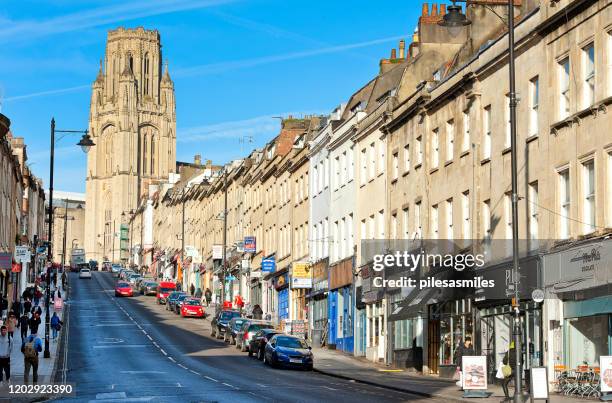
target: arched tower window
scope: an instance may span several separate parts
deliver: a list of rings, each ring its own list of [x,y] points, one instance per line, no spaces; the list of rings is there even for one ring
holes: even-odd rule
[[[151,138],[151,148],[150,167],[150,171],[151,175],[154,175],[155,173],[155,153],[156,155],[155,146],[155,138],[153,135]]]
[[[133,65],[133,58],[131,54],[128,55],[128,56],[130,71],[133,72],[134,72]]]
[[[147,136],[146,132],[143,136],[143,160],[142,158],[143,166],[143,174],[147,174],[148,163],[147,165],[148,157],[148,145]]]
[[[144,59],[144,94],[147,95],[149,94],[150,72],[150,64],[149,55],[150,54],[146,53]]]

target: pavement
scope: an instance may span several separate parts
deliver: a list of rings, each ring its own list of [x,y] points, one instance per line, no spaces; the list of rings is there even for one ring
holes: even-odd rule
[[[71,276],[71,299],[68,308],[67,343],[69,347],[59,363],[55,383],[69,383],[75,386],[76,395],[60,397],[56,401],[122,402],[127,401],[175,402],[329,402],[395,402],[427,400],[434,403],[442,403],[443,399],[426,399],[418,395],[357,383],[318,373],[295,370],[273,369],[222,341],[210,337],[210,320],[181,317],[166,310],[164,305],[157,305],[154,297],[137,296],[132,298],[115,298],[113,289],[115,280],[110,273],[93,272],[93,280],[80,280]]]
[[[41,323],[37,334],[43,344],[43,351],[39,355],[38,378],[38,385],[47,384],[51,383],[53,378],[56,367],[60,344],[60,335],[55,342],[52,338],[52,331],[50,328],[50,341],[49,346],[50,358],[43,358],[44,350],[44,343],[46,318],[44,300],[40,301],[39,305],[43,310],[41,317]],[[20,328],[17,328],[14,334],[11,356],[11,382],[12,386],[24,384],[24,357],[21,351],[21,343]],[[29,401],[32,399],[19,399],[12,395],[9,400],[5,396],[9,395],[8,391],[9,389],[8,385],[2,385],[0,388],[0,401],[4,401],[8,400],[12,402],[23,401]],[[55,311],[52,305],[50,311],[50,316],[56,311],[63,322],[64,310]],[[30,371],[29,380],[31,384],[33,382],[32,371]],[[65,293],[60,284],[59,286],[63,297],[66,297]]]

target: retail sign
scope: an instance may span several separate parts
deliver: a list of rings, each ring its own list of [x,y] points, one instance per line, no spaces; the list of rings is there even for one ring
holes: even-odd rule
[[[600,361],[599,359],[600,367],[601,392],[612,392],[612,356],[600,356]]]
[[[303,288],[304,289],[308,289],[312,288],[312,281],[311,279],[301,278],[292,278],[292,282],[291,287],[293,289],[299,289]]]
[[[462,388],[465,390],[487,390],[487,356],[462,356]]]
[[[312,267],[309,262],[294,262],[292,266],[292,271],[291,286],[293,289],[300,288],[312,288],[312,282],[311,269]]]
[[[15,249],[15,261],[22,263],[24,262],[28,262],[32,259],[31,258],[30,250],[28,246],[16,246]]]
[[[244,270],[248,270],[250,267],[250,260],[248,259],[242,259],[241,262],[241,268]]]
[[[215,260],[222,260],[223,258],[223,246],[221,245],[213,245],[212,250],[212,259]]]
[[[246,253],[255,253],[256,251],[256,238],[253,236],[246,236],[244,239],[243,246],[245,254]]]
[[[236,251],[239,253],[244,253],[244,242],[242,241],[237,241],[236,244]]]
[[[21,263],[16,263],[12,264],[11,272],[14,273],[16,273],[21,272],[22,268]]]
[[[535,400],[549,400],[548,390],[547,367],[533,367],[530,369],[531,383],[530,381],[531,394],[530,392],[532,401]]]
[[[271,273],[275,271],[275,258],[274,256],[262,259],[261,266],[261,271],[264,272]]]
[[[10,253],[0,253],[0,269],[4,270],[8,270],[12,268],[12,254]]]
[[[252,271],[250,274],[250,278],[254,279],[255,278],[261,278],[262,276],[262,272],[260,271]]]

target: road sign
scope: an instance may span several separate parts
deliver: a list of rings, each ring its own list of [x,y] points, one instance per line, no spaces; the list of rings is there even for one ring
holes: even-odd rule
[[[249,253],[255,253],[256,251],[256,238],[253,236],[246,236],[244,239],[244,252]]]
[[[262,259],[261,266],[261,271],[264,272],[274,272],[275,270],[275,257],[272,257],[268,258]]]
[[[15,249],[15,259],[16,261],[21,263],[25,262],[29,262],[31,260],[31,256],[30,251],[28,246],[16,246]]]

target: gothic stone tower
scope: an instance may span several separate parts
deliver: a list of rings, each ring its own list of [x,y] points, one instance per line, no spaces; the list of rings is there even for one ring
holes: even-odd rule
[[[86,182],[86,218],[85,247],[88,259],[102,261],[103,257],[117,263],[128,258],[127,250],[121,251],[119,232],[122,224],[128,224],[129,211],[137,208],[141,196],[147,195],[149,184],[165,180],[176,167],[176,121],[174,87],[166,66],[162,74],[162,53],[159,33],[141,28],[133,29],[119,28],[108,32],[105,60],[92,87],[89,128],[92,138],[96,145],[88,154]],[[140,244],[140,236],[134,234],[132,241],[134,246]]]

